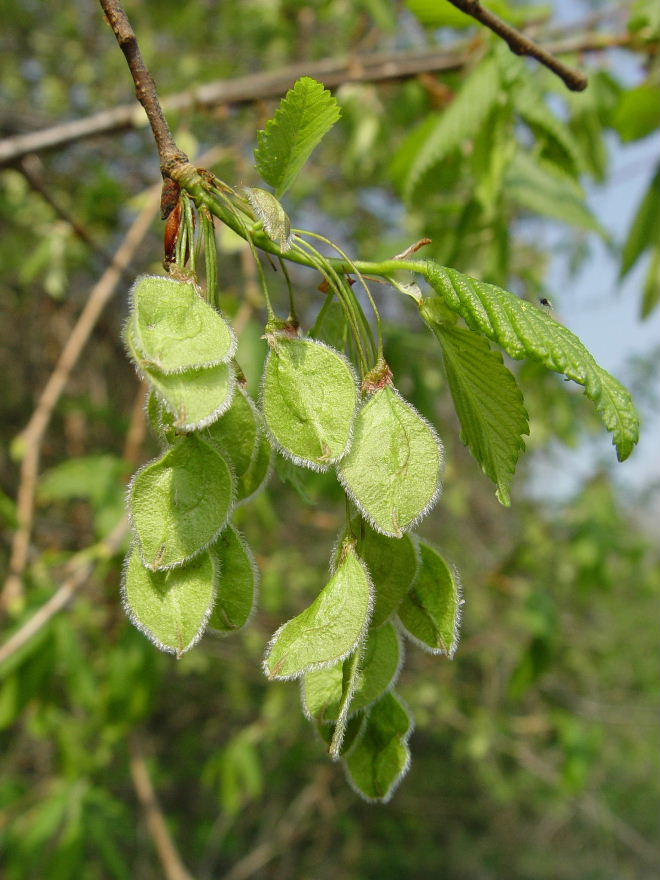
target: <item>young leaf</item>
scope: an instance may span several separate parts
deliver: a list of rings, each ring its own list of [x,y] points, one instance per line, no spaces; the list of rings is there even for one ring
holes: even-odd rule
[[[262,408],[268,428],[277,447],[296,464],[321,471],[340,460],[348,449],[357,401],[356,379],[349,363],[340,353],[315,340],[298,338],[276,337],[265,364],[262,394]]]
[[[278,198],[286,192],[316,146],[340,117],[340,109],[334,97],[319,83],[309,77],[301,77],[282,100],[275,115],[267,124],[265,130],[258,132],[258,144],[255,154],[257,169],[264,180],[274,187]]]
[[[219,562],[220,577],[217,598],[208,622],[209,627],[221,633],[230,633],[238,631],[248,622],[255,604],[258,585],[258,571],[253,555],[246,540],[230,523],[210,549],[211,554],[216,556]]]
[[[129,552],[125,563],[122,587],[123,604],[132,623],[139,629],[161,650],[175,654],[179,657],[193,646],[203,634],[214,599],[217,574],[217,566],[210,553],[204,553],[185,566],[167,571],[151,571],[143,566],[138,549],[135,545]]]
[[[231,466],[236,482],[236,501],[244,499],[253,493],[251,473],[254,469],[256,459],[261,448],[261,416],[246,391],[239,387],[234,395],[230,408],[216,421],[209,427],[202,437],[208,437],[210,441],[216,444]]]
[[[621,280],[630,271],[644,251],[657,245],[660,238],[660,166],[656,171],[645,194],[640,202],[629,230],[627,238],[622,250],[620,276]]]
[[[434,298],[424,301],[420,310],[424,319],[440,341],[450,389],[461,425],[461,440],[468,446],[485,473],[496,483],[498,499],[507,507],[510,503],[510,488],[518,457],[525,447],[522,435],[530,433],[522,394],[514,376],[504,364],[501,354],[490,349],[487,340],[471,331],[436,320],[433,315]]]
[[[406,633],[418,644],[436,654],[445,654],[452,658],[458,644],[461,602],[461,593],[457,573],[433,547],[420,540],[421,563],[417,576],[408,595],[399,606],[398,615]]]
[[[370,626],[375,628],[381,626],[391,615],[410,588],[418,566],[418,556],[416,548],[409,534],[399,538],[390,538],[365,526],[365,533],[360,545],[359,552],[370,572],[374,586],[375,604]]]
[[[140,276],[131,289],[130,304],[132,311],[131,323],[135,346],[141,362],[148,367],[154,367],[166,374],[224,363],[232,358],[236,349],[236,338],[230,326],[213,307],[202,298],[193,283],[159,276]]]
[[[585,193],[574,179],[561,171],[551,163],[534,158],[527,153],[519,150],[508,165],[503,186],[508,200],[522,209],[558,220],[577,227],[596,232],[606,239],[607,234],[587,205]]]
[[[367,569],[355,552],[355,548],[349,543],[345,543],[341,552],[341,557],[329,582],[310,606],[299,615],[280,627],[274,635],[266,651],[263,666],[268,677],[272,679],[294,678],[312,670],[338,662],[353,652],[361,640],[368,625],[372,602],[372,587]]]
[[[338,479],[371,527],[385,535],[399,538],[431,510],[440,494],[443,459],[443,447],[435,431],[413,406],[402,398],[390,384],[374,393],[361,409],[356,419],[354,440],[350,452],[338,467]]]
[[[572,172],[577,177],[584,167],[584,163],[578,141],[566,123],[553,112],[548,105],[542,91],[531,77],[527,77],[520,80],[513,96],[516,110],[523,120],[535,131],[540,131],[558,147],[568,160]]]
[[[470,138],[474,136],[495,105],[501,94],[499,66],[495,58],[491,57],[480,62],[469,75],[450,104],[439,117],[436,125],[432,128],[411,164],[404,185],[404,195],[407,200],[411,199],[416,186],[427,171]]]
[[[392,692],[387,692],[370,710],[364,729],[360,737],[344,759],[348,780],[357,793],[369,801],[387,802],[409,768],[410,754],[407,742],[412,730],[412,724],[409,714],[397,696]]]
[[[400,670],[402,649],[399,636],[394,626],[389,623],[377,629],[370,631],[359,666],[356,684],[351,701],[349,715],[366,708],[376,701],[395,681]],[[323,722],[336,721],[339,713],[342,691],[343,668],[348,661],[333,666],[307,673],[303,679],[301,695],[306,716]]]
[[[575,334],[557,322],[545,311],[496,286],[477,281],[456,271],[427,261],[422,272],[447,307],[461,316],[472,330],[477,331],[498,344],[513,358],[534,360],[584,386],[587,397],[593,401],[606,428],[612,432],[619,460],[623,462],[630,454],[639,438],[639,420],[631,395],[617,380],[599,366]]]
[[[162,570],[181,565],[204,550],[225,526],[233,502],[233,478],[228,464],[218,451],[200,441],[194,434],[183,437],[161,457],[149,463],[135,474],[129,492],[129,512],[132,524],[138,535],[143,563],[149,569]]]
[[[244,187],[241,191],[246,197],[257,219],[260,220],[266,233],[283,251],[289,250],[293,242],[290,220],[278,199],[269,192],[259,188]]]

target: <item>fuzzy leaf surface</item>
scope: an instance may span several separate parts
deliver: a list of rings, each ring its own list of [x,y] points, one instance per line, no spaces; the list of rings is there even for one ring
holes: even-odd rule
[[[400,538],[391,538],[366,527],[364,537],[360,545],[360,554],[369,569],[374,586],[375,604],[371,622],[372,627],[378,627],[386,621],[396,609],[399,603],[408,592],[416,573],[418,562],[417,551],[409,535],[405,535]]]
[[[261,416],[253,402],[242,388],[238,387],[234,395],[229,409],[207,429],[204,436],[217,445],[231,466],[236,482],[236,502],[244,500],[254,492],[252,472],[256,466],[256,461],[261,448]]]
[[[410,754],[407,741],[412,728],[411,720],[407,711],[394,692],[387,692],[370,710],[363,733],[355,745],[344,759],[347,773],[350,783],[366,800],[385,802],[390,799],[396,787],[407,771],[410,761]]]
[[[452,657],[458,644],[461,601],[459,583],[455,571],[434,548],[420,540],[421,564],[414,582],[408,595],[399,606],[398,616],[406,631],[417,643],[428,649],[433,653],[442,654]]]
[[[264,189],[246,187],[241,190],[246,197],[257,219],[261,221],[265,231],[272,240],[276,242],[282,251],[290,250],[293,240],[290,219],[277,198]]]
[[[541,363],[547,368],[562,374],[584,387],[586,396],[592,400],[605,427],[612,433],[619,460],[623,461],[630,455],[639,438],[639,419],[631,395],[621,383],[600,367],[578,337],[540,308],[496,286],[478,281],[453,270],[428,261],[421,271],[447,307],[461,316],[472,330],[479,332],[499,345],[514,359],[528,358]]]
[[[184,566],[166,571],[151,571],[143,566],[138,548],[134,546],[129,552],[125,565],[122,589],[123,602],[130,619],[160,649],[180,656],[192,647],[203,634],[214,599],[217,574],[217,566],[210,553],[204,553]]]
[[[156,276],[140,276],[131,289],[130,299],[135,344],[141,360],[148,366],[152,366],[165,373],[175,373],[180,371],[216,365],[228,361],[234,354],[236,347],[236,339],[232,329],[219,313],[202,298],[193,284],[171,278]]]
[[[362,638],[368,624],[371,607],[371,582],[366,567],[350,545],[346,545],[342,552],[342,557],[329,581],[311,605],[299,615],[286,623],[275,633],[267,650],[263,665],[266,673],[270,679],[295,678],[313,669],[338,662],[353,652]]]
[[[233,500],[233,479],[229,466],[220,453],[192,434],[182,438],[159,458],[149,463],[136,473],[129,492],[129,510],[132,524],[137,533],[144,565],[154,570],[165,569],[182,564],[199,553],[211,543],[226,524]]]
[[[483,470],[497,486],[497,496],[503,505],[510,505],[510,488],[518,459],[525,446],[522,435],[530,432],[522,394],[514,376],[504,363],[501,354],[492,350],[485,338],[471,331],[433,319],[433,298],[422,303],[421,314],[441,343],[449,386],[461,425],[461,439],[469,448]]]
[[[338,352],[315,340],[281,337],[276,340],[265,365],[262,398],[262,408],[267,425],[276,444],[284,454],[297,464],[319,470],[325,470],[343,457],[348,449],[357,401],[357,388],[354,374],[347,360]]]
[[[393,624],[389,623],[375,630],[370,630],[361,661],[355,689],[352,696],[349,714],[351,715],[371,705],[392,685],[398,673],[401,660],[401,645],[399,636]],[[302,687],[302,698],[307,716],[323,722],[336,721],[339,715],[342,692],[344,662],[334,666],[313,671],[305,675]]]
[[[221,633],[232,633],[242,628],[248,621],[255,603],[258,585],[258,572],[253,555],[245,539],[232,524],[228,524],[211,548],[211,553],[215,555],[219,562],[220,577],[216,601],[207,625]]]
[[[385,535],[399,538],[430,510],[439,496],[443,461],[443,447],[437,434],[410,403],[405,400],[389,385],[375,392],[363,406],[356,419],[353,444],[349,453],[338,467],[338,477],[343,486],[371,527]]]
[[[340,117],[339,105],[329,91],[320,83],[309,77],[301,77],[286,94],[274,116],[267,124],[265,129],[258,132],[255,154],[256,165],[261,177],[275,189],[278,199],[288,190],[316,146]]]

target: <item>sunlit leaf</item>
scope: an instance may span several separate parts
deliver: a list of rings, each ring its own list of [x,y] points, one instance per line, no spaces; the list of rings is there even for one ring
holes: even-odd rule
[[[514,376],[504,364],[501,354],[490,349],[487,339],[471,331],[434,318],[433,311],[434,297],[422,302],[421,313],[441,343],[449,385],[461,426],[461,437],[485,472],[496,483],[498,499],[505,505],[510,504],[510,488],[518,458],[525,446],[521,435],[530,433],[522,395]]]
[[[336,100],[321,84],[309,77],[302,77],[286,95],[273,118],[267,124],[265,130],[258,132],[258,144],[255,154],[257,168],[263,179],[275,188],[278,199],[289,188],[316,146],[339,118],[340,110]]]
[[[630,455],[639,438],[639,419],[630,394],[617,380],[600,367],[575,334],[557,322],[544,310],[498,287],[475,280],[458,272],[428,261],[422,272],[448,308],[460,315],[470,327],[497,343],[513,358],[534,360],[584,386],[587,397],[593,401],[604,425],[612,433],[619,460],[623,461]]]

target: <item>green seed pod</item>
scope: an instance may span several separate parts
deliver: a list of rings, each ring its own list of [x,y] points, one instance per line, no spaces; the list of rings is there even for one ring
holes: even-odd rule
[[[356,554],[353,545],[345,543],[333,575],[328,583],[309,607],[299,615],[281,626],[271,639],[263,663],[265,674],[272,679],[286,679],[295,678],[311,670],[334,664],[351,654],[360,643],[368,625],[371,608],[372,585],[366,567]]]
[[[159,276],[140,276],[132,287],[130,295],[131,317],[135,347],[140,359],[147,367],[154,367],[164,373],[174,373],[225,363],[233,357],[237,343],[233,330],[220,314],[203,299],[193,283]]]
[[[228,464],[218,451],[200,440],[196,435],[187,435],[178,440],[176,444],[159,458],[149,463],[136,473],[129,489],[129,517],[138,537],[143,564],[151,570],[164,570],[183,564],[206,549],[225,526],[233,504],[233,478]]]
[[[264,435],[263,418],[244,388],[238,387],[234,395],[231,406],[223,416],[209,427],[206,435],[216,444],[232,467],[236,482],[236,504],[247,501],[264,484],[270,465],[270,446]]]
[[[216,554],[221,572],[216,601],[208,623],[209,628],[223,634],[235,633],[247,624],[255,605],[258,589],[258,570],[252,553],[245,539],[232,524],[229,524],[210,548],[212,554]]]
[[[214,600],[218,568],[210,553],[204,553],[185,566],[166,571],[151,571],[143,566],[138,548],[134,544],[125,561],[122,585],[122,598],[125,609],[132,623],[139,629],[161,650],[175,654],[179,657],[196,644],[203,634]]]
[[[347,755],[344,761],[349,784],[367,801],[387,802],[393,794],[398,784],[406,773],[410,763],[410,754],[407,741],[412,731],[411,717],[398,696],[392,692],[387,692],[369,711],[367,721],[359,739]]]
[[[357,389],[355,376],[349,362],[339,352],[315,340],[279,336],[274,339],[265,366],[262,393],[262,408],[273,442],[283,455],[299,465],[323,472],[338,461],[348,452],[357,400]]]
[[[415,643],[434,654],[445,654],[452,658],[458,645],[460,617],[462,604],[460,582],[456,570],[446,562],[436,550],[424,541],[420,541],[420,566],[409,593],[399,606],[398,615],[405,632]]]
[[[363,406],[355,420],[354,437],[351,450],[337,468],[338,478],[349,496],[373,529],[385,535],[399,538],[408,531],[432,509],[440,495],[443,460],[443,446],[435,430],[410,403],[404,400],[392,386],[388,384],[374,393]]]
[[[360,670],[350,706],[349,716],[369,706],[381,697],[383,693],[395,683],[401,667],[402,655],[401,640],[393,624],[389,623],[375,630],[370,630],[360,663]],[[305,714],[311,720],[315,718],[321,722],[336,721],[339,715],[342,692],[344,662],[334,666],[306,673],[302,682],[301,697]]]

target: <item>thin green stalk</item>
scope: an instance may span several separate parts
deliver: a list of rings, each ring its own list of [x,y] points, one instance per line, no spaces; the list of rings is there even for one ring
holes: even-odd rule
[[[353,271],[359,280],[366,294],[374,314],[376,320],[377,336],[377,350],[373,343],[373,339],[371,333],[371,329],[367,323],[369,331],[369,336],[376,355],[375,359],[379,360],[383,358],[383,333],[381,316],[371,292],[362,274],[355,264],[339,246],[324,236],[318,233],[306,230],[299,230],[295,229],[294,233],[299,235],[302,233],[313,237],[323,242],[333,249],[353,267]]]
[[[346,291],[341,278],[323,255],[318,252],[311,244],[299,238],[294,247],[302,250],[301,245],[309,250],[311,260],[337,294],[344,308],[347,320],[351,327],[353,337],[358,350],[358,361],[361,373],[364,375],[368,369],[368,361],[363,347],[359,319],[355,312],[353,298],[346,297]]]
[[[273,308],[269,293],[265,274],[256,248],[251,235],[248,232],[247,239],[249,245],[256,265],[260,280],[261,285],[265,300],[267,309],[268,323],[277,321],[277,316]]]
[[[293,288],[286,264],[282,257],[278,257],[278,261],[286,281],[288,291],[289,303],[289,312],[288,321],[297,326],[298,324],[294,298]]]

